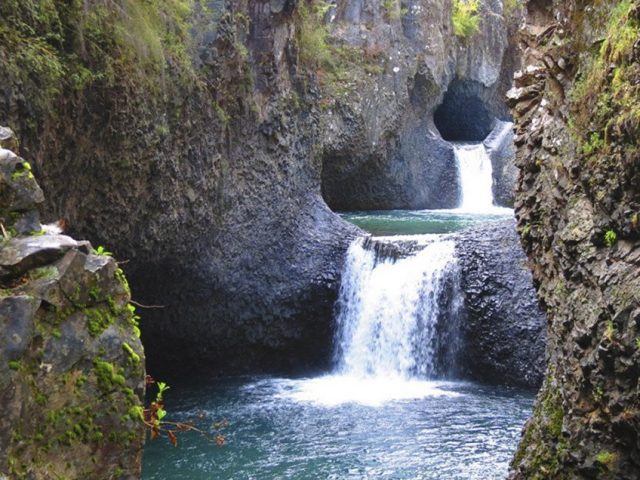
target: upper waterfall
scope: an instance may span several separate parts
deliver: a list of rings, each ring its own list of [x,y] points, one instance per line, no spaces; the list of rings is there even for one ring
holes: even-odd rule
[[[496,209],[493,202],[492,181],[492,165],[489,157],[483,144],[454,144],[455,154],[458,166],[459,178],[461,193],[461,201],[458,209],[467,212],[489,212]]]

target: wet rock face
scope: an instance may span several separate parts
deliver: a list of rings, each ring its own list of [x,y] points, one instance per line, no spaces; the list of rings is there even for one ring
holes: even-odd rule
[[[464,374],[479,381],[536,388],[541,385],[545,369],[546,320],[538,305],[529,269],[517,236],[514,222],[506,221],[470,229],[456,236],[456,254],[459,260],[461,289],[464,296],[463,320],[460,325],[464,347],[461,351],[461,367]]]
[[[493,184],[492,189],[496,205],[513,207],[515,194],[515,188],[518,172],[514,162],[515,158],[513,123],[509,122],[496,121],[493,129],[483,142],[492,163],[492,170]]]
[[[638,263],[640,256],[638,157],[637,152],[638,123],[630,120],[638,112],[638,50],[640,6],[637,2],[528,2],[528,20],[521,33],[524,63],[508,96],[516,122],[517,165],[520,169],[515,204],[519,233],[531,266],[539,297],[549,318],[547,355],[549,360],[544,383],[511,467],[510,479],[560,478],[615,479],[637,478],[640,467],[640,399],[639,392],[640,362],[640,279]]]
[[[8,150],[0,150],[0,187],[6,234],[0,245],[0,401],[4,412],[0,419],[0,477],[5,478],[136,478],[140,475],[143,438],[142,423],[131,410],[142,405],[144,390],[144,357],[129,304],[130,293],[122,272],[113,258],[96,254],[88,242],[77,242],[64,235],[48,235],[41,231],[35,206],[43,201],[42,192],[28,169],[14,167],[27,163]],[[25,217],[38,224],[30,224],[26,236],[21,226]]]

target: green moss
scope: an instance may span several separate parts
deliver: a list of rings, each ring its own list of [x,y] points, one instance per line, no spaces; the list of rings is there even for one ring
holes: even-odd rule
[[[18,360],[12,360],[14,361],[9,361],[8,364],[9,368],[13,370],[20,370],[22,363]]]
[[[140,357],[133,349],[128,343],[124,342],[122,345],[123,350],[128,354],[128,357],[131,362],[135,364],[139,364],[141,359],[140,358]]]
[[[606,148],[610,143],[609,139],[612,135],[633,138],[640,132],[640,109],[638,105],[640,90],[637,80],[640,73],[640,67],[633,60],[633,46],[640,33],[640,26],[633,12],[636,7],[635,1],[625,0],[618,3],[611,11],[604,42],[599,50],[589,62],[581,78],[576,83],[572,92],[572,101],[574,114],[571,122],[576,138],[586,138],[581,149],[585,155],[592,155],[599,152],[606,153]],[[613,75],[609,75],[613,65]]]
[[[94,360],[94,370],[99,388],[104,392],[110,392],[125,385],[126,381],[121,369],[116,368],[112,363],[102,360]]]
[[[30,1],[16,0],[3,0],[0,4],[0,66],[5,84],[17,86],[30,95],[23,100],[29,105],[31,127],[35,128],[35,119],[42,121],[52,115],[56,101],[64,94],[75,94],[94,84],[109,86],[117,84],[136,84],[152,92],[161,92],[165,86],[163,72],[170,68],[175,72],[174,79],[193,78],[194,74],[190,58],[191,40],[189,20],[197,0],[122,0],[85,2],[80,0],[59,1],[53,0]]]
[[[124,274],[123,270],[121,268],[117,268],[115,272],[115,277],[120,283],[128,296],[130,296],[131,293],[129,285],[125,275]]]
[[[564,413],[560,391],[548,378],[548,384],[543,387],[542,395],[536,404],[531,422],[528,426],[515,454],[513,464],[518,465],[526,458],[526,478],[533,480],[543,480],[556,477],[564,465],[561,460],[569,451],[569,444],[562,432]]]
[[[461,38],[469,38],[479,31],[480,17],[478,16],[479,0],[453,0],[452,21],[455,35]]]
[[[324,17],[331,5],[324,0],[320,1],[308,2],[303,0],[299,2],[296,10],[297,36],[297,41],[299,53],[299,57],[301,64],[311,69],[323,68],[326,70],[333,70],[335,66],[332,49],[328,40],[329,34],[326,26],[324,22]]]
[[[83,312],[87,319],[87,327],[90,335],[93,337],[100,335],[107,327],[114,323],[115,319],[111,312],[102,307],[98,306],[93,308],[84,309]]]
[[[602,451],[597,454],[595,458],[597,462],[609,470],[613,468],[614,464],[618,461],[618,455],[615,453],[607,451]]]

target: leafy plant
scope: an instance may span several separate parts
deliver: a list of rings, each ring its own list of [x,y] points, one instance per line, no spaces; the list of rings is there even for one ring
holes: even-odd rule
[[[611,229],[610,229],[605,232],[604,239],[604,241],[607,247],[611,247],[616,243],[617,239],[617,235],[615,231]]]
[[[462,38],[469,38],[480,30],[479,29],[480,17],[478,16],[479,0],[454,0],[453,2],[452,21],[455,35]]]
[[[165,436],[174,447],[177,446],[179,432],[195,432],[218,445],[222,445],[226,442],[224,436],[218,432],[228,426],[228,422],[225,421],[213,423],[211,427],[216,432],[212,435],[197,427],[191,422],[176,422],[164,420],[168,413],[164,407],[164,394],[170,387],[164,382],[156,382],[151,376],[147,375],[146,380],[147,387],[155,383],[157,390],[155,398],[146,409],[141,406],[134,406],[129,414],[140,419],[149,431],[151,440]]]
[[[589,140],[583,146],[583,152],[585,155],[589,155],[601,149],[605,146],[605,142],[601,137],[599,133],[595,132],[589,136]]]
[[[610,341],[612,341],[615,335],[615,328],[614,324],[611,320],[607,321],[607,322],[604,335]]]
[[[107,251],[104,246],[99,246],[94,250],[95,254],[105,256],[111,256],[113,255],[112,252]]]

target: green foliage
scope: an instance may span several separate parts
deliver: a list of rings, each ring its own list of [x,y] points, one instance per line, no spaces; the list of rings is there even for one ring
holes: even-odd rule
[[[329,3],[323,0],[312,0],[311,2],[305,0],[298,2],[297,15],[297,41],[298,45],[300,62],[308,68],[313,69],[317,69],[321,68],[329,70],[333,70],[335,66],[332,51],[328,41],[328,31],[324,21],[325,14],[331,6]]]
[[[583,145],[583,152],[585,155],[589,155],[602,149],[605,145],[604,141],[601,137],[599,133],[595,132],[590,135],[588,142]]]
[[[604,242],[607,247],[611,247],[616,243],[617,239],[617,235],[615,231],[610,229],[605,232],[604,238]]]
[[[478,16],[479,0],[453,0],[452,21],[455,35],[462,38],[469,38],[479,31],[480,16]]]
[[[104,246],[98,246],[94,251],[95,254],[105,256],[111,256],[113,255],[112,252],[107,251]]]
[[[105,86],[120,84],[137,84],[153,90],[161,89],[165,70],[172,68],[181,75],[193,76],[189,53],[190,45],[189,19],[196,0],[69,0],[64,2],[55,0],[3,0],[0,4],[0,69],[3,73],[5,84],[13,85],[30,94],[24,101],[29,104],[33,118],[43,117],[55,110],[54,105],[63,93],[76,93],[95,83]]]
[[[509,14],[521,6],[521,4],[520,0],[504,0],[504,12],[505,14]]]
[[[604,336],[610,341],[612,341],[615,335],[616,330],[613,321],[609,320],[608,322],[607,320]]]
[[[608,469],[611,469],[618,458],[617,454],[612,452],[606,451],[602,451],[597,454],[595,458],[597,462]]]
[[[611,136],[628,140],[624,143],[634,144],[634,139],[640,135],[640,105],[638,101],[640,97],[640,66],[633,59],[633,47],[640,33],[640,25],[634,12],[635,4],[632,0],[623,0],[612,9],[608,22],[605,38],[599,50],[593,56],[581,77],[575,84],[571,97],[573,107],[572,126],[576,138],[587,138],[582,147],[582,152],[588,155],[598,152],[607,153]]]
[[[14,361],[9,361],[8,364],[9,368],[13,370],[19,370],[21,366],[21,362],[18,360],[12,360]]]

